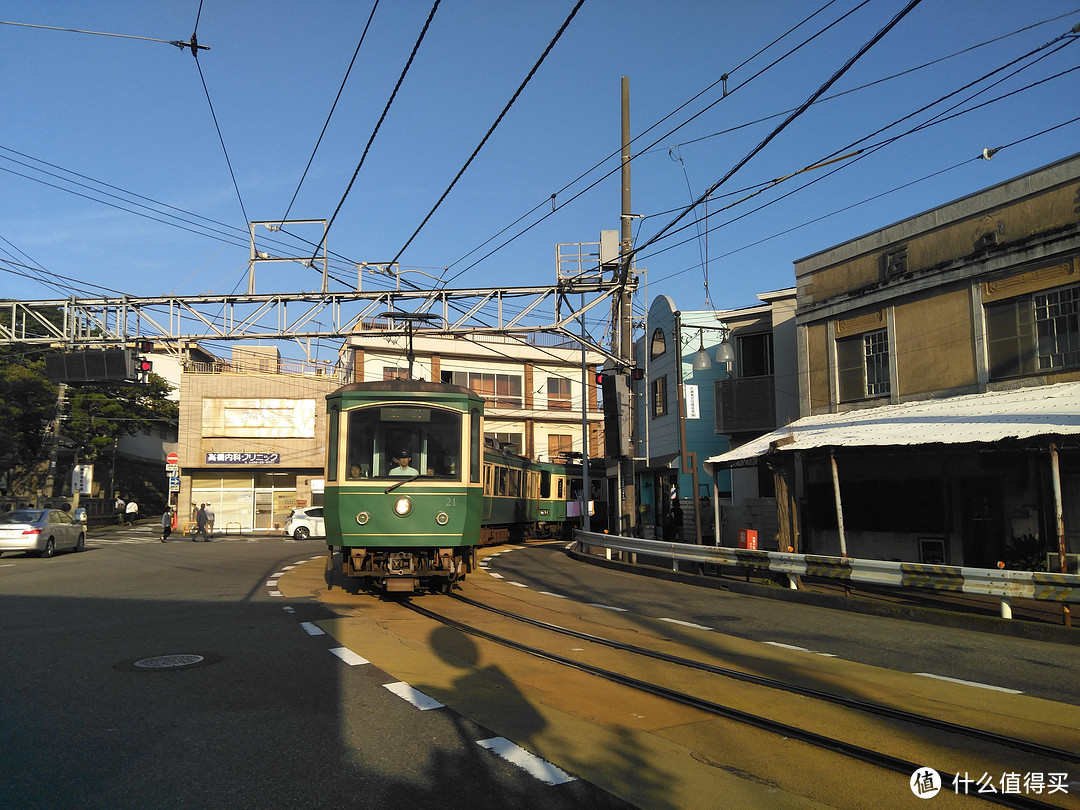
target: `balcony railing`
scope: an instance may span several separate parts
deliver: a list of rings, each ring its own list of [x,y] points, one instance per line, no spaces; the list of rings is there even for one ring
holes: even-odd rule
[[[184,365],[183,372],[192,374],[280,375],[336,378],[343,382],[345,369],[336,363],[327,362],[323,363],[284,359],[265,358],[254,358],[240,361],[230,360],[221,360],[213,362],[189,362]]]

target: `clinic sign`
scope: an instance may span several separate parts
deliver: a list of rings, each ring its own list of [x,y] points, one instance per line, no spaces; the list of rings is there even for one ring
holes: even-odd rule
[[[205,455],[205,464],[238,464],[242,465],[253,464],[280,464],[280,453],[260,452],[210,452]]]

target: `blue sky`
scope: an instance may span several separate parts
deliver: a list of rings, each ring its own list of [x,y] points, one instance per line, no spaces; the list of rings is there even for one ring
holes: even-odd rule
[[[197,29],[199,58],[166,43],[0,24],[0,298],[49,299],[75,295],[239,293],[247,288],[247,220],[330,219],[341,205],[328,236],[336,290],[356,281],[355,263],[399,260],[417,284],[442,275],[454,289],[553,284],[557,243],[597,242],[601,230],[619,228],[620,77],[629,76],[633,143],[632,190],[639,265],[649,269],[636,309],[665,292],[684,310],[750,306],[759,292],[793,286],[793,260],[1080,151],[1080,122],[1059,126],[1080,114],[1080,44],[1069,38],[901,124],[903,117],[1061,36],[1080,21],[1076,0],[925,0],[904,18],[816,103],[719,188],[710,206],[708,248],[694,225],[648,244],[686,206],[724,176],[902,9],[902,0],[699,2],[587,0],[447,199],[410,243],[411,238],[575,7],[574,0],[443,1],[349,193],[345,191],[432,6],[427,0],[382,0],[306,177],[300,182],[368,18],[372,2],[203,0],[159,2],[50,0],[42,3],[0,2],[0,21],[186,42]],[[892,124],[862,148],[901,134],[980,90],[960,110],[1018,90],[1016,94],[823,169],[815,170],[721,211],[760,184],[802,169]],[[297,264],[259,266],[258,292],[317,290],[318,274]],[[259,248],[278,255],[290,252],[285,242],[265,241]],[[849,16],[789,56],[784,55],[848,12]],[[989,161],[973,160],[985,147],[1007,146]],[[819,15],[756,55],[823,5]]]

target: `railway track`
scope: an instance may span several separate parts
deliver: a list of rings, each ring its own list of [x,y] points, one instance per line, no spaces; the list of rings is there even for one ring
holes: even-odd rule
[[[1080,764],[1080,753],[1035,741],[941,719],[932,716],[788,682],[556,625],[455,594],[452,603],[473,612],[472,619],[450,616],[405,600],[406,607],[430,620],[493,643],[570,668],[734,722],[909,777],[926,766],[936,769],[946,783],[952,774],[971,770],[990,774],[1002,772],[1003,764],[1023,760],[1025,772],[1064,773]],[[644,658],[712,680],[715,692],[715,676],[759,690],[792,695],[863,718],[842,724],[857,729],[845,736],[794,725],[736,705],[737,700],[726,701],[660,682],[679,683],[679,676],[641,678],[626,673],[634,668],[632,661]],[[541,639],[567,637],[624,655],[628,665],[616,669],[589,662],[587,653],[573,657],[552,650],[560,645]],[[1061,804],[1018,793],[997,792],[971,796],[1005,807],[1032,808],[1076,806],[1076,796],[1057,794]],[[917,759],[904,751],[912,748],[910,739],[934,738],[933,750],[962,751],[970,766],[957,769],[955,756],[934,764],[932,754]],[[494,632],[484,627],[483,614],[540,631],[540,641],[523,641],[524,632]],[[890,754],[879,730],[868,730],[877,718],[889,721],[891,732],[883,737],[907,740]],[[754,705],[773,703],[759,692]]]

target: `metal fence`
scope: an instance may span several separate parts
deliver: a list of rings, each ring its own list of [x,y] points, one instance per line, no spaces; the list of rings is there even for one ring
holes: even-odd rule
[[[926,589],[1000,598],[1002,618],[1012,618],[1010,599],[1028,599],[1065,603],[1080,602],[1080,575],[976,568],[738,549],[734,548],[673,543],[589,532],[577,531],[574,537],[580,552],[612,558],[612,554],[629,555],[634,562],[638,554],[670,561],[672,570],[679,571],[682,563],[731,567],[742,570],[785,575],[791,588],[798,589],[800,575],[888,587]]]

